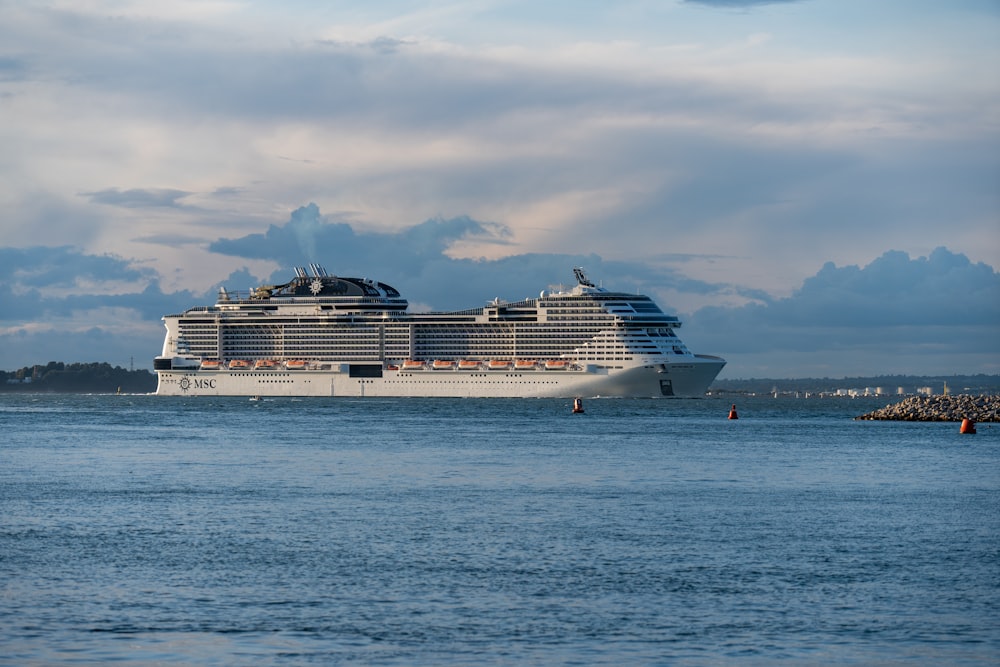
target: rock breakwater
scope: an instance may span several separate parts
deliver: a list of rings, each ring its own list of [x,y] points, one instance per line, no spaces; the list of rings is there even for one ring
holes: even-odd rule
[[[855,418],[857,420],[929,421],[954,421],[959,422],[967,418],[979,423],[1000,422],[1000,396],[943,395],[928,397],[924,396],[910,397],[896,403]]]

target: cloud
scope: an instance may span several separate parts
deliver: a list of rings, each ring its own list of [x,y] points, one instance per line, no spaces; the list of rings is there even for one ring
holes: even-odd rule
[[[733,367],[727,370],[732,377],[768,376],[767,368],[798,367],[800,375],[869,375],[877,373],[908,373],[920,368],[934,373],[1000,372],[1000,274],[984,263],[973,263],[965,256],[939,247],[926,257],[912,258],[905,252],[888,251],[864,267],[826,264],[789,297],[735,307],[705,307],[689,317],[703,344],[730,358]]]
[[[177,201],[187,197],[194,193],[172,189],[130,189],[123,191],[116,188],[112,188],[96,192],[83,193],[91,202],[127,208],[174,207],[180,206]]]
[[[347,264],[346,269],[357,271],[366,270],[357,258],[374,258],[378,265],[386,260],[403,273],[412,274],[425,262],[440,258],[450,245],[460,240],[471,238],[490,243],[502,243],[508,231],[500,225],[477,222],[468,217],[429,220],[396,233],[356,232],[349,223],[327,221],[321,214],[317,205],[312,203],[294,210],[285,226],[270,225],[264,234],[253,234],[234,239],[220,239],[210,244],[209,249],[216,253],[247,258],[270,259],[285,267],[311,262],[323,262],[332,255]]]
[[[113,255],[93,255],[85,254],[70,246],[35,246],[27,248],[0,248],[0,282],[4,283],[10,291],[15,292],[28,289],[47,288],[67,289],[86,283],[91,285],[116,282],[145,282],[153,276],[152,270],[136,266],[124,259]],[[6,309],[0,308],[0,319],[7,313]]]
[[[87,254],[70,247],[37,247],[0,249],[0,367],[7,369],[55,360],[79,361],[91,360],[120,362],[122,355],[136,356],[139,368],[149,366],[148,359],[158,351],[162,342],[162,314],[178,312],[203,297],[184,291],[166,294],[160,289],[157,276],[153,270],[116,256]]]
[[[746,287],[766,290],[798,283],[823,261],[868,262],[865,247],[899,247],[904,225],[914,253],[947,243],[987,258],[999,251],[996,241],[976,244],[998,203],[988,174],[996,173],[996,134],[989,116],[994,89],[951,52],[905,59],[879,50],[807,49],[795,26],[772,22],[765,12],[712,12],[711,31],[700,25],[706,12],[673,6],[663,34],[627,33],[619,40],[580,38],[582,24],[619,15],[589,6],[569,22],[532,26],[552,42],[470,42],[440,37],[433,21],[412,32],[393,32],[411,24],[391,10],[355,8],[351,15],[387,18],[354,30],[349,19],[332,26],[305,11],[292,34],[285,23],[256,34],[265,5],[230,5],[223,15],[127,12],[110,21],[99,3],[79,11],[23,4],[11,9],[3,36],[33,85],[11,87],[10,122],[0,132],[3,199],[19,218],[0,241],[14,245],[29,243],[23,231],[42,223],[42,206],[78,198],[65,229],[82,219],[104,232],[87,250],[110,246],[121,255],[141,256],[157,244],[151,260],[162,270],[208,258],[184,239],[216,240],[204,228],[226,226],[227,239],[264,231],[272,213],[309,200],[350,214],[358,237],[370,229],[400,229],[426,219],[495,221],[507,235],[475,235],[452,248],[467,257],[561,252],[647,259],[666,250],[750,258],[784,272]],[[721,270],[735,283],[743,266],[721,259],[699,276],[710,283]],[[747,50],[748,36],[770,33],[787,51]],[[941,220],[958,218],[961,238],[942,232]],[[171,238],[185,244],[184,252],[163,253]],[[302,223],[297,246],[309,243],[310,229]],[[22,188],[15,174],[33,174],[29,190]],[[462,21],[478,21],[476,10],[461,10]],[[863,246],[853,241],[859,230],[870,236]]]

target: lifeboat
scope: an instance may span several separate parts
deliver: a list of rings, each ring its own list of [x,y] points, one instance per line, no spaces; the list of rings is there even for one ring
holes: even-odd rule
[[[278,362],[271,360],[265,360],[261,359],[256,361],[254,365],[254,370],[273,370],[278,366]]]
[[[545,363],[546,370],[564,370],[568,368],[569,362],[565,360],[547,360]]]
[[[285,362],[285,367],[289,370],[303,370],[307,368],[307,362],[304,360],[289,360]]]
[[[517,360],[514,366],[516,370],[533,370],[536,366],[537,361],[533,360]]]
[[[420,370],[424,369],[424,364],[422,361],[414,360],[407,360],[402,363],[401,370],[405,371]]]
[[[238,359],[234,359],[229,362],[228,366],[230,370],[239,370],[246,369],[250,368],[250,362],[245,360]]]
[[[459,363],[459,370],[474,370],[478,369],[480,365],[480,361],[470,360],[460,360]]]
[[[488,363],[488,368],[491,370],[506,370],[510,368],[511,364],[510,360],[490,360]]]
[[[221,361],[217,360],[203,360],[200,365],[201,370],[219,370],[221,367]]]
[[[454,366],[455,362],[448,360],[434,360],[432,363],[432,368],[435,370],[449,370],[455,367]]]

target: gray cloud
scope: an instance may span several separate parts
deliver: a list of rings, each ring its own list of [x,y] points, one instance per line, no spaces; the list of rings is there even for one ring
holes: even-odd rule
[[[912,371],[906,369],[923,368],[942,373],[1000,371],[1000,274],[987,264],[970,262],[965,256],[939,247],[927,257],[911,258],[901,251],[888,251],[865,267],[825,265],[789,297],[733,308],[705,307],[689,318],[703,343],[733,360],[730,376],[743,377],[755,375],[748,370],[766,363],[779,365],[781,356],[787,354],[789,363],[838,376]]]
[[[200,245],[205,244],[205,240],[203,237],[186,234],[151,234],[135,237],[133,241],[176,248],[181,246]]]
[[[31,288],[46,287],[64,288],[79,285],[81,281],[94,282],[123,281],[145,282],[155,274],[149,269],[139,268],[122,258],[111,255],[90,255],[70,246],[43,247],[37,246],[26,248],[0,248],[0,280],[10,288],[19,287]],[[6,314],[6,310],[0,307],[0,318]]]
[[[0,280],[5,286],[0,303],[0,323],[11,325],[33,321],[42,322],[77,311],[85,311],[104,307],[134,309],[150,319],[159,319],[169,309],[188,306],[194,295],[186,291],[167,295],[160,291],[157,274],[149,268],[138,266],[129,260],[109,255],[91,255],[70,247],[36,247],[26,248],[0,248]],[[118,292],[122,283],[134,285],[134,289]],[[108,285],[115,286],[114,293],[109,293]]]
[[[172,189],[129,189],[123,191],[115,188],[95,192],[81,193],[93,203],[103,204],[128,208],[150,208],[165,207],[172,208],[181,206],[178,201],[194,193]]]
[[[323,261],[332,255],[340,261],[347,262],[346,270],[364,271],[365,267],[357,258],[373,259],[381,265],[387,257],[395,268],[406,274],[414,274],[424,262],[441,257],[450,244],[461,239],[473,237],[491,242],[502,242],[508,232],[503,226],[475,221],[467,217],[429,220],[395,234],[357,233],[349,223],[325,221],[316,204],[309,204],[294,211],[285,226],[271,225],[264,234],[254,234],[236,239],[220,239],[210,244],[209,249],[220,254],[259,259],[269,259],[290,267],[304,262]]]
[[[162,342],[162,331],[157,324],[163,314],[180,311],[207,296],[182,291],[166,294],[160,288],[156,274],[125,259],[108,255],[90,255],[69,247],[45,247],[13,248],[0,248],[0,360],[0,367],[10,370],[26,365],[56,360],[127,362],[129,357],[135,357],[137,367],[149,367]],[[127,286],[120,292],[122,282]]]

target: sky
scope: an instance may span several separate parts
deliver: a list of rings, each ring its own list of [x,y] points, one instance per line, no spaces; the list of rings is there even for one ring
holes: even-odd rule
[[[163,344],[162,315],[213,302],[219,285],[239,289],[291,279],[294,267],[318,261],[332,274],[373,278],[395,286],[417,311],[470,308],[495,298],[520,299],[572,280],[575,265],[609,289],[645,293],[685,322],[679,334],[692,351],[726,357],[722,379],[1000,373],[1000,2],[992,0],[625,0],[619,2],[492,0],[324,0],[0,0],[0,370],[56,361],[101,361],[147,369]]]

